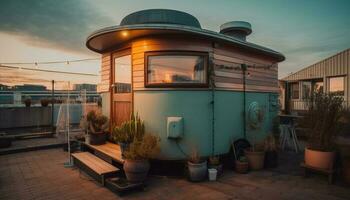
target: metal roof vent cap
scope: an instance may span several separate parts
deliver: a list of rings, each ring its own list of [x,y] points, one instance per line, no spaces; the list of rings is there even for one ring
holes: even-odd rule
[[[247,22],[243,21],[233,21],[222,24],[220,27],[220,33],[233,37],[240,40],[246,41],[246,36],[250,35],[252,32],[251,24]]]

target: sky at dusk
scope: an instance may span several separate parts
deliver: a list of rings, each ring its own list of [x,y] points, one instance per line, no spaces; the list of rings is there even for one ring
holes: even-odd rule
[[[179,10],[192,14],[200,21],[202,28],[219,32],[220,25],[229,21],[238,20],[249,21],[252,25],[253,32],[247,39],[248,41],[271,48],[282,53],[286,56],[286,60],[279,64],[279,78],[283,77],[291,72],[295,72],[300,69],[350,47],[350,1],[344,0],[289,0],[249,0],[243,1],[233,0],[221,1],[191,0],[166,0],[158,1],[152,0],[144,1],[98,0],[100,1],[86,0],[0,0],[0,63],[25,62],[36,62],[62,60],[69,60],[89,58],[99,58],[98,54],[92,52],[85,47],[85,39],[93,31],[108,26],[118,25],[123,17],[135,11],[154,8],[162,8]],[[65,64],[26,66],[35,68],[98,74],[100,66],[99,60],[85,62]]]

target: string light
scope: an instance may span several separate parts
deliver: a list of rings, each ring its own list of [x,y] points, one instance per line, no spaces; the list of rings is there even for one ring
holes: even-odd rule
[[[0,65],[0,68],[7,68],[11,69],[26,70],[34,71],[47,72],[56,73],[67,74],[76,75],[93,76],[100,76],[97,74],[84,73],[74,72],[58,71],[55,70],[41,69],[32,68],[24,67],[10,66]]]
[[[0,65],[33,65],[37,66],[41,64],[57,64],[62,63],[69,64],[75,62],[83,62],[87,61],[100,60],[100,58],[88,58],[84,59],[69,60],[61,61],[55,61],[39,62],[18,62],[4,63],[0,63]]]

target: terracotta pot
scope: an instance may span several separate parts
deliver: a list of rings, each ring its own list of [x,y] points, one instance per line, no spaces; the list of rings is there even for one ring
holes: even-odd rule
[[[89,140],[88,138],[89,144],[94,145],[101,145],[106,143],[106,133],[102,133],[103,132],[99,133],[92,133],[94,134],[90,133],[88,134]]]
[[[125,160],[123,168],[126,176],[127,180],[132,183],[138,183],[142,182],[146,179],[148,172],[150,168],[150,165],[148,160]]]
[[[321,169],[326,169],[324,170],[332,169],[333,167],[335,156],[335,152],[325,152],[314,150],[310,150],[312,149],[305,148],[305,164],[309,166]]]
[[[206,180],[207,172],[207,161],[205,161],[201,163],[196,163],[188,162],[188,167],[189,179],[192,181],[196,182],[203,181],[205,178]]]
[[[236,160],[235,161],[235,171],[238,173],[244,174],[248,172],[249,165],[248,162],[243,162]]]
[[[264,165],[265,153],[264,151],[255,151],[245,150],[244,152],[246,157],[248,161],[249,167],[252,170],[258,170],[263,169]]]

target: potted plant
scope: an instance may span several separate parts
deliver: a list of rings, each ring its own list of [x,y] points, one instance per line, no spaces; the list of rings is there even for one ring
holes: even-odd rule
[[[30,107],[31,105],[31,98],[28,96],[27,95],[24,99],[24,103],[26,107]]]
[[[343,98],[333,93],[328,93],[316,92],[307,100],[308,104],[308,108],[307,112],[303,118],[299,122],[300,126],[305,129],[305,133],[307,134],[308,138],[308,144],[305,150],[305,165],[316,168],[320,169],[329,170],[333,168],[335,157],[335,139],[341,129],[341,118],[344,113],[343,102]]]
[[[100,145],[105,143],[107,138],[106,136],[108,129],[109,124],[108,123],[108,119],[107,117],[100,114],[96,114],[96,112],[92,110],[87,114],[86,119],[84,117],[82,120],[80,124],[80,125],[86,132],[86,142],[93,145]]]
[[[263,169],[264,166],[265,154],[264,150],[262,146],[258,144],[253,144],[251,148],[248,148],[244,150],[245,157],[246,157],[248,161],[249,167],[252,170],[258,170]]]
[[[122,156],[124,159],[124,154],[125,152],[128,148],[130,144],[134,139],[136,137],[140,139],[141,138],[142,138],[145,133],[145,128],[144,123],[136,113],[136,116],[132,115],[130,120],[124,122],[119,126],[114,126],[111,134],[112,140],[120,145]]]
[[[137,138],[131,143],[129,148],[125,152],[125,160],[123,168],[126,176],[127,180],[132,183],[138,183],[142,182],[146,179],[148,172],[150,168],[149,159],[152,158],[158,154],[160,150],[159,143],[160,139],[156,136],[149,134],[144,134],[141,138]]]
[[[42,108],[43,107],[47,107],[50,101],[49,99],[44,99],[46,98],[40,100]]]
[[[236,160],[235,161],[235,170],[237,173],[244,174],[248,172],[249,166],[247,158],[245,156],[241,156]]]
[[[265,156],[265,160],[264,162],[265,168],[273,168],[278,166],[278,157],[277,146],[275,137],[271,134],[269,135],[268,135],[264,142]]]
[[[209,158],[208,168],[211,169],[216,169],[217,171],[217,175],[220,176],[223,174],[223,165],[220,161],[220,157],[218,156],[212,156],[210,157]]]
[[[191,154],[187,163],[188,167],[188,171],[189,179],[192,181],[197,182],[202,181],[206,178],[207,174],[207,161],[202,159],[201,158],[197,149],[194,149],[191,153]]]
[[[249,167],[252,170],[258,170],[263,168],[264,166],[265,153],[263,148],[260,144],[256,144],[254,140],[255,140],[256,136],[254,135],[250,135],[250,140],[252,144],[252,146],[244,150],[244,154],[248,161]],[[250,134],[255,133],[259,133],[264,121],[265,117],[265,107],[261,106],[256,102],[252,102],[249,106],[248,111],[246,118],[247,118],[248,127],[252,131],[249,131]]]

